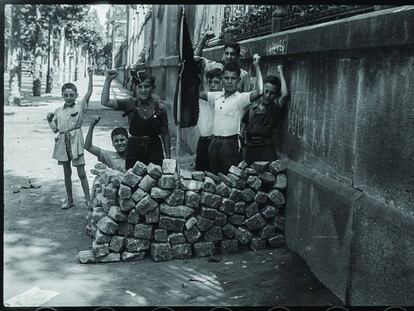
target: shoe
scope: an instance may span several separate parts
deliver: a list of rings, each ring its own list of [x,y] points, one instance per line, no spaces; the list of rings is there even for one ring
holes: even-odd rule
[[[61,209],[67,209],[71,208],[75,206],[73,202],[71,203],[64,203],[61,207]]]

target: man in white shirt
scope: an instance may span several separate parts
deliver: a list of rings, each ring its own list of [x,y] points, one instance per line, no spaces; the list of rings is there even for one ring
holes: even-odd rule
[[[263,94],[263,84],[259,61],[260,61],[260,56],[256,54],[253,57],[253,63],[256,73],[257,89],[250,92],[238,93],[238,85],[240,81],[240,68],[236,62],[231,62],[224,65],[222,78],[223,90],[216,92],[211,92],[201,91],[199,97],[214,109],[213,130],[213,138],[210,144],[209,149],[210,168],[212,173],[227,173],[229,168],[233,165],[238,165],[242,159],[240,151],[239,135],[241,119],[249,106]]]

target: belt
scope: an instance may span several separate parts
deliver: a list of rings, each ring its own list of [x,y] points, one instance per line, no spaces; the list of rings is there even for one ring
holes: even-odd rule
[[[130,138],[132,138],[140,140],[147,140],[147,141],[158,138],[158,136],[140,136],[130,135]]]
[[[224,136],[220,136],[212,135],[212,138],[215,139],[232,139],[237,138],[237,139],[239,138],[239,134],[234,134],[236,135]]]
[[[272,137],[254,136],[247,135],[246,139],[246,143],[249,145],[261,145],[272,144],[273,142],[273,141]]]
[[[200,136],[199,139],[202,140],[210,140],[214,137],[212,136]]]
[[[77,129],[81,129],[81,127],[76,127],[74,128],[73,128],[69,130],[61,132],[60,130],[59,134],[65,134],[69,133],[69,132]]]

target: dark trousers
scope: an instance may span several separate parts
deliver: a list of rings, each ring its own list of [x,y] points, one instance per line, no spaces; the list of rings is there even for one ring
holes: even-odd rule
[[[236,166],[242,161],[239,145],[239,139],[237,134],[232,136],[224,137],[213,137],[209,147],[210,168],[212,173],[216,174],[220,172],[224,174],[228,173],[229,168],[233,165]]]
[[[150,163],[161,165],[164,158],[162,144],[161,140],[158,136],[152,137],[140,137],[130,136],[127,144],[125,156],[126,164],[126,169],[132,168],[138,160],[139,161],[147,165]]]
[[[246,163],[250,165],[251,164],[256,161],[269,161],[269,162],[273,161],[277,159],[275,148],[273,144],[255,145],[251,145],[247,144],[245,151],[244,159]]]
[[[210,163],[208,150],[212,139],[212,137],[206,137],[200,136],[198,140],[196,151],[195,168],[196,171],[210,171]]]

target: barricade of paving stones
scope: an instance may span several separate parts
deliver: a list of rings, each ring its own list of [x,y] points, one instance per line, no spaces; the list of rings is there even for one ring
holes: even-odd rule
[[[91,250],[81,251],[78,258],[81,263],[128,261],[141,260],[149,256],[155,261],[164,261],[232,253],[245,249],[256,250],[281,247],[285,243],[284,234],[285,219],[283,215],[287,182],[284,164],[279,160],[272,162],[256,162],[249,166],[244,162],[230,168],[228,175],[197,171],[193,172],[181,170],[179,181],[176,172],[176,160],[164,159],[162,166],[138,162],[124,174],[118,171],[107,169],[95,180],[93,188],[94,196],[88,216],[87,233],[93,238]]]

